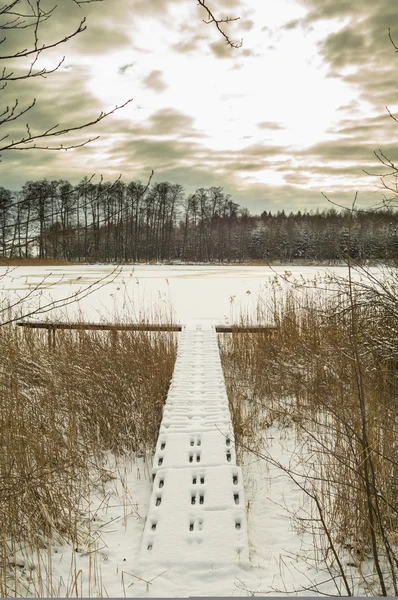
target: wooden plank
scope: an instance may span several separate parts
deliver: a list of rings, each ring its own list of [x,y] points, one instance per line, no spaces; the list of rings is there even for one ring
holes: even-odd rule
[[[58,330],[94,330],[117,331],[153,331],[178,332],[182,332],[182,326],[178,325],[158,324],[141,323],[125,324],[87,323],[37,322],[21,321],[16,324],[22,327],[37,329]],[[278,326],[270,325],[245,326],[237,325],[216,325],[215,329],[217,333],[269,333],[276,330]]]
[[[182,330],[182,326],[176,325],[150,324],[143,323],[133,324],[115,324],[93,323],[65,323],[37,322],[21,321],[16,324],[21,327],[25,327],[35,329],[60,330],[94,330],[117,331],[157,331],[178,332]]]
[[[250,326],[227,326],[222,325],[214,327],[217,333],[269,333],[277,329],[277,326],[270,325]]]

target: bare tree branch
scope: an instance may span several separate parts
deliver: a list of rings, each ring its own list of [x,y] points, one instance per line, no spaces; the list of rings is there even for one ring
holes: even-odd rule
[[[395,43],[392,37],[391,33],[391,29],[389,27],[388,29],[388,36],[392,44],[396,51],[397,53],[398,51],[398,47]]]
[[[92,141],[96,140],[100,136],[96,136],[76,145],[69,145],[65,146],[62,144],[55,146],[39,146],[35,144],[31,145],[35,140],[52,138],[55,137],[62,136],[68,133],[84,129],[100,122],[107,117],[129,104],[133,100],[131,99],[107,112],[101,112],[99,116],[91,121],[83,124],[72,127],[68,127],[63,129],[56,129],[60,126],[58,124],[39,134],[33,135],[30,130],[29,125],[27,125],[27,136],[17,141],[12,141],[7,145],[0,147],[0,152],[7,150],[28,150],[32,149],[51,150],[66,150],[79,147],[86,145]]]
[[[58,40],[50,44],[44,44],[39,47],[38,44],[38,27],[42,20],[41,16],[38,16],[38,19],[36,23],[34,23],[35,27],[35,37],[34,46],[31,50],[25,49],[15,53],[11,55],[0,56],[0,60],[6,60],[24,57],[26,57],[33,54],[37,54],[55,47],[67,42],[74,37],[88,28],[85,24],[86,20],[85,17],[80,23],[76,30],[72,33],[66,36],[60,40]]]
[[[7,31],[7,36],[0,40],[0,46],[14,30],[32,28],[31,41],[27,47],[14,52],[1,55],[0,60],[5,61],[13,61],[11,70],[7,63],[0,72],[0,93],[10,84],[17,81],[22,81],[41,77],[45,78],[59,70],[65,59],[63,56],[54,67],[37,67],[38,60],[46,52],[68,42],[86,30],[86,18],[81,19],[77,27],[71,32],[59,39],[48,43],[40,41],[40,29],[41,25],[55,15],[56,5],[45,11],[41,5],[42,0],[14,0],[0,7],[0,17],[5,18],[5,22],[0,23],[0,28]],[[68,126],[57,124],[38,132],[33,133],[28,122],[26,126],[26,134],[18,139],[12,139],[12,134],[6,129],[6,125],[17,120],[30,111],[36,104],[36,97],[20,109],[18,97],[12,105],[6,105],[0,108],[0,124],[3,128],[0,132],[0,151],[37,149],[44,150],[64,150],[73,149],[84,146],[99,138],[95,135],[81,142],[68,144],[41,144],[40,141],[63,136],[93,126],[112,114],[128,105],[132,98],[110,110],[102,112],[96,117],[87,122],[78,125]],[[31,63],[23,72],[15,70],[14,63],[18,60],[30,57]],[[80,7],[84,4],[89,4],[103,0],[69,0]]]
[[[208,20],[203,20],[204,23],[209,24],[214,23],[217,29],[225,39],[228,45],[234,48],[239,48],[242,46],[243,40],[239,42],[233,42],[221,26],[223,24],[227,24],[231,22],[236,21],[240,19],[240,17],[230,18],[232,17],[226,17],[217,19],[209,8],[206,4],[205,0],[198,0],[198,5],[202,6],[205,10],[208,16]]]

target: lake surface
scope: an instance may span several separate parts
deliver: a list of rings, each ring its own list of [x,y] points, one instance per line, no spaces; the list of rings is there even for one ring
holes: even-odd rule
[[[276,291],[271,289],[271,282],[279,277],[279,294],[290,288],[295,281],[308,284],[309,289],[314,277],[321,278],[332,273],[346,278],[348,271],[346,267],[279,266],[275,267],[259,266],[147,265],[124,266],[115,272],[112,265],[82,265],[80,266],[32,267],[0,268],[0,291],[3,301],[15,302],[19,298],[25,312],[40,309],[41,313],[37,318],[69,320],[79,318],[95,322],[122,320],[132,321],[173,319],[176,323],[203,322],[217,324],[238,322],[241,314],[248,314],[255,318],[257,306],[265,306]],[[50,306],[54,300],[57,306]]]

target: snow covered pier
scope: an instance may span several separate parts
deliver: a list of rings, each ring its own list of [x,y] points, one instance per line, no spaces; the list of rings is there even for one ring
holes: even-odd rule
[[[248,562],[249,558],[245,505],[241,470],[236,465],[232,426],[215,328],[197,325],[192,327],[184,326],[179,336],[178,353],[172,380],[165,406],[153,464],[153,489],[140,552],[141,559],[171,566],[180,564],[188,560],[198,566],[211,567],[227,567]]]
[[[236,465],[232,426],[217,340],[217,332],[226,333],[270,332],[276,328],[268,325],[243,327],[219,325],[215,326],[205,325],[184,326],[178,325],[103,323],[72,323],[20,321],[18,326],[48,330],[50,348],[55,349],[55,332],[59,329],[82,330],[108,330],[114,334],[118,331],[180,331],[176,364],[164,409],[152,470],[153,488],[139,555],[140,562],[158,565],[174,566],[189,562],[200,568],[228,568],[238,564],[242,566],[249,563],[249,556],[245,504],[241,470]]]

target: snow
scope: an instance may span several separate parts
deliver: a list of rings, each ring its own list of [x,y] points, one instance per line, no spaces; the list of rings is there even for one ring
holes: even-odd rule
[[[237,467],[232,434],[232,426],[221,366],[215,329],[193,329],[185,328],[181,334],[176,363],[177,373],[173,378],[167,400],[152,469],[154,481],[148,517],[141,546],[139,561],[141,565],[175,568],[184,562],[187,573],[194,569],[228,569],[236,563],[248,565],[248,547],[244,495],[241,470]]]
[[[210,266],[187,266],[145,265],[125,266],[119,269],[108,265],[81,265],[66,267],[19,267],[8,269],[0,266],[0,293],[2,288],[9,298],[25,297],[24,308],[32,310],[41,307],[42,313],[38,318],[69,320],[80,318],[94,322],[122,320],[138,321],[173,320],[181,324],[198,323],[219,324],[238,322],[241,314],[255,315],[260,296],[270,298],[269,283],[277,276],[283,276],[288,270],[290,277],[311,282],[314,277],[321,277],[328,273],[334,273],[343,277],[347,275],[347,267],[292,267]],[[73,301],[66,306],[64,299],[74,295]],[[280,279],[280,285],[284,289],[290,286]],[[55,309],[49,305],[55,300],[58,304]],[[89,295],[85,296],[86,287],[91,286]]]
[[[186,536],[192,534],[192,543],[185,554],[179,552],[178,547],[166,546],[161,549],[174,558],[173,565],[164,560],[140,560],[140,550],[148,541],[145,525],[150,529],[153,517],[150,468],[142,458],[131,461],[118,459],[119,473],[101,489],[94,490],[90,502],[90,513],[86,521],[87,541],[77,552],[67,546],[55,545],[51,547],[52,588],[35,589],[34,596],[83,597],[160,597],[277,595],[305,588],[310,580],[321,579],[322,573],[296,558],[311,541],[309,537],[295,532],[284,506],[291,508],[298,507],[303,500],[297,489],[278,471],[252,456],[246,456],[243,472],[245,500],[240,512],[236,513],[236,504],[231,505],[227,511],[206,511],[202,526],[200,512],[189,504],[181,510],[189,510],[189,521],[195,525],[192,532],[186,526]],[[158,533],[165,535],[167,540],[181,520],[173,501],[173,489],[186,489],[188,483],[183,480],[185,469],[175,469],[168,472],[171,477],[163,489],[172,491],[169,498],[164,494],[160,508],[165,511],[161,516],[157,513]],[[250,564],[231,557],[227,533],[238,517],[242,519],[241,535],[245,536],[245,520],[249,541]],[[197,561],[198,550],[206,542],[198,543],[208,532],[212,532],[211,540],[225,541],[225,552],[211,565]],[[222,489],[229,496],[228,474],[236,468],[226,466],[221,470],[207,469],[205,484],[200,484],[201,469],[197,469],[198,477],[196,487],[205,486],[206,494],[214,483],[214,490]],[[271,428],[270,435],[274,460],[288,461],[294,448],[293,441],[281,439],[279,430]],[[216,497],[219,508],[231,502],[230,497]],[[335,594],[335,588],[329,585],[324,590]],[[94,545],[88,535],[90,530],[96,540]],[[207,547],[210,555],[216,550]],[[165,527],[162,533],[161,524],[163,519]],[[209,504],[216,499],[208,497]],[[114,468],[110,457],[110,469]],[[314,594],[305,591],[306,596]]]
[[[283,595],[287,593],[316,595],[310,585],[317,581],[325,594],[336,594],[336,589],[328,575],[312,562],[312,537],[294,528],[291,515],[299,512],[303,505],[303,494],[282,471],[251,454],[245,454],[242,470],[236,466],[230,417],[213,324],[238,320],[240,312],[254,312],[259,293],[276,274],[267,267],[149,266],[123,267],[108,286],[94,285],[97,290],[76,304],[43,313],[46,318],[82,318],[93,321],[141,318],[148,315],[148,306],[154,306],[157,317],[172,314],[175,321],[188,325],[181,335],[177,361],[153,460],[134,457],[109,458],[109,467],[115,478],[92,490],[82,531],[86,533],[87,544],[76,549],[60,545],[52,546],[45,559],[51,563],[52,581],[43,575],[41,588],[30,587],[30,596],[69,596],[150,597]],[[4,294],[10,297],[23,296],[39,284],[41,307],[52,299],[58,300],[86,285],[91,285],[111,271],[110,267],[96,265],[72,267],[20,267],[8,273],[2,268]],[[295,450],[295,439],[273,425],[268,430],[264,444],[276,463],[288,464]],[[301,267],[289,270],[310,280],[325,273],[325,269]],[[38,306],[38,300],[30,296],[24,306]],[[344,276],[348,271],[342,266],[332,271]],[[279,267],[275,271],[283,275],[285,268]]]

